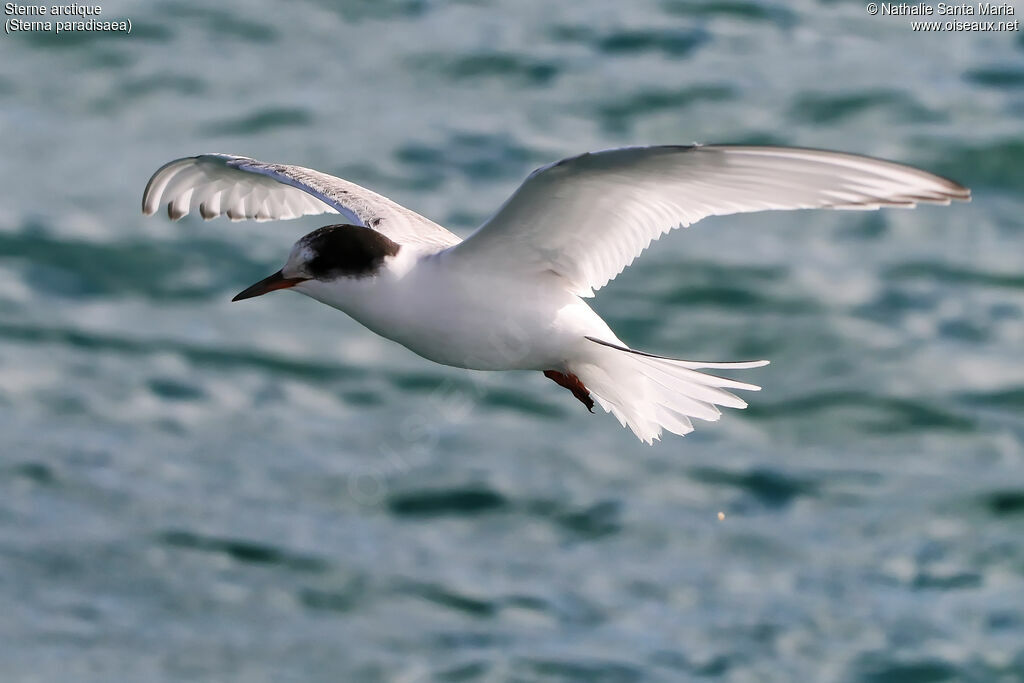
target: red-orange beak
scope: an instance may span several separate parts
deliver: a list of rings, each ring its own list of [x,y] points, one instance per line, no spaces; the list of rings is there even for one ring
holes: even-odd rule
[[[284,276],[280,270],[266,278],[252,285],[235,296],[232,301],[238,301],[262,295],[272,291],[293,287],[297,284],[304,281],[309,278],[288,278]]]

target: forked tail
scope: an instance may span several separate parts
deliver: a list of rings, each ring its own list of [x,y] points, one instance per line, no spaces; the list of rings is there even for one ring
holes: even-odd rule
[[[591,337],[586,338],[596,345],[586,359],[574,362],[570,368],[605,410],[614,414],[623,425],[628,427],[643,441],[649,444],[660,437],[663,429],[681,435],[694,431],[691,418],[714,421],[721,417],[719,406],[744,409],[747,403],[726,389],[759,391],[759,386],[698,372],[703,369],[748,369],[768,365],[768,360],[728,363],[715,363],[672,359],[642,352]]]

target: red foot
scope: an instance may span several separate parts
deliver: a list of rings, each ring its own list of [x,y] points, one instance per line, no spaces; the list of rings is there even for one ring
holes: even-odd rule
[[[543,371],[544,375],[566,389],[570,390],[575,397],[586,406],[589,411],[593,413],[594,402],[589,391],[575,374],[564,374],[553,370]]]

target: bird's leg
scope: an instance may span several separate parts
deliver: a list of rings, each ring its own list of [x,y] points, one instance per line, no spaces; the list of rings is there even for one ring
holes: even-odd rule
[[[576,398],[585,405],[588,410],[593,413],[594,402],[589,391],[575,374],[566,374],[551,370],[542,372],[544,375],[555,382],[559,385],[571,391]]]

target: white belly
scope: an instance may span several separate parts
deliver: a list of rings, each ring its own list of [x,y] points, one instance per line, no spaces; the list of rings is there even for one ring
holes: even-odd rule
[[[561,286],[556,278],[525,282],[478,273],[454,272],[427,258],[402,275],[384,271],[375,277],[329,285],[312,281],[299,287],[307,295],[345,312],[371,330],[404,346],[427,359],[451,366],[483,370],[531,369],[541,370],[561,368],[587,335],[614,340],[614,336],[603,321],[584,301]]]

